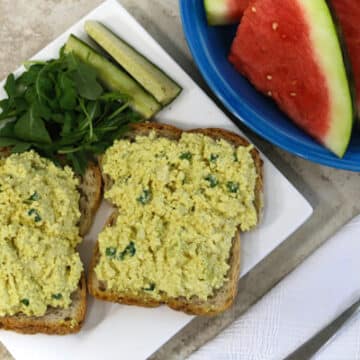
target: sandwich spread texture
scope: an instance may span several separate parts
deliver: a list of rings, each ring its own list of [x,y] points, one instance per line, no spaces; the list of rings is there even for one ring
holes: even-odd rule
[[[41,316],[45,314],[48,307],[68,308],[71,304],[71,294],[77,289],[83,268],[79,255],[75,249],[81,240],[78,225],[80,217],[79,204],[78,181],[69,167],[62,168],[55,166],[53,162],[43,158],[33,151],[29,151],[21,154],[14,154],[0,161],[0,249],[0,316],[7,316],[22,313],[26,315]]]
[[[253,228],[258,222],[258,215],[254,203],[257,174],[253,159],[251,155],[252,146],[240,146],[236,148],[223,139],[215,140],[205,135],[183,132],[179,141],[173,141],[165,137],[156,137],[155,132],[151,132],[149,136],[137,136],[135,141],[125,140],[118,140],[107,150],[102,159],[102,171],[111,184],[106,190],[104,196],[117,208],[118,214],[115,225],[106,228],[99,234],[99,247],[100,257],[95,269],[96,276],[101,281],[106,283],[108,289],[113,292],[137,294],[145,292],[154,299],[160,299],[164,294],[168,297],[181,297],[189,299],[195,296],[202,300],[209,298],[228,281],[229,257],[233,239],[239,228],[244,231]]]

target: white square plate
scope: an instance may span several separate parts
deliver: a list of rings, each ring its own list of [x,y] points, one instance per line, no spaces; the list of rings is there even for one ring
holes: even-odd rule
[[[32,359],[41,360],[64,359],[68,360],[129,359],[143,359],[149,356],[190,321],[193,317],[171,310],[164,306],[154,309],[126,306],[98,301],[90,298],[87,316],[83,329],[80,333],[68,336],[24,335],[4,331],[0,331],[0,339],[17,360],[25,360]],[[83,29],[83,24],[86,19],[93,19],[101,21],[156,63],[176,80],[183,88],[182,94],[169,106],[157,116],[158,120],[183,128],[202,127],[221,127],[239,133],[237,128],[217,107],[178,65],[166,53],[134,19],[127,11],[114,0],[108,0],[86,16],[36,55],[35,59],[45,59],[57,57],[59,49],[66,41],[71,32],[82,38],[87,39]],[[312,214],[312,208],[303,197],[271,163],[263,155],[265,179],[265,203],[264,218],[258,229],[242,236],[242,276],[265,257],[299,227]],[[80,251],[85,263],[88,263],[97,234],[104,222],[108,210],[103,203],[90,234],[86,238]],[[0,97],[5,95],[1,92]]]

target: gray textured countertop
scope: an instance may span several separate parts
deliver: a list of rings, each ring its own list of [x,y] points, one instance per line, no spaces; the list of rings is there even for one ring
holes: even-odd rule
[[[281,249],[240,282],[241,293],[232,311],[212,321],[196,319],[194,324],[184,329],[174,342],[168,345],[156,358],[183,358],[217,333],[242,313],[317,247],[330,235],[346,221],[359,212],[359,205],[354,202],[360,192],[360,174],[335,170],[313,164],[284,152],[261,140],[255,136],[251,136],[259,147],[302,192],[311,202],[315,209],[313,218],[304,230],[295,234]],[[4,78],[9,72],[14,70],[25,60],[33,55],[102,1],[98,0],[0,0],[0,7],[0,78]],[[177,0],[121,0],[121,2],[184,69],[209,93],[190,56],[181,28],[177,5]],[[0,342],[0,360],[12,360]],[[280,267],[278,258],[282,256],[284,260]],[[261,273],[267,273],[267,279],[261,278]],[[330,218],[331,222],[324,222]]]
[[[7,351],[4,346],[0,344],[0,359],[3,360],[12,360],[13,358]]]

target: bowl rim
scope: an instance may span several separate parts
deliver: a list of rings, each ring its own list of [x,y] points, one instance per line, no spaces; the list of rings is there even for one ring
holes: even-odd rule
[[[276,131],[271,129],[262,116],[260,116],[250,108],[245,106],[240,102],[234,100],[229,92],[223,91],[228,85],[219,74],[219,72],[211,62],[206,50],[206,42],[201,35],[200,28],[202,24],[198,12],[193,8],[197,5],[202,7],[202,0],[179,0],[180,15],[184,34],[189,48],[195,62],[204,79],[213,92],[226,108],[240,121],[260,136],[275,145],[287,151],[304,159],[323,165],[339,169],[360,172],[360,162],[355,159],[344,158],[340,159],[324,148],[325,152],[319,153],[317,149],[309,149],[309,147]],[[247,120],[250,118],[257,121]]]

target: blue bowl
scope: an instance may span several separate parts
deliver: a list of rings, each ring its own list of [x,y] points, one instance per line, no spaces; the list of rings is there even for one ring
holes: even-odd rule
[[[360,133],[355,131],[350,145],[344,158],[340,159],[319,144],[292,123],[290,119],[280,111],[274,103],[267,97],[258,92],[253,86],[234,69],[227,59],[231,43],[236,31],[236,26],[211,27],[207,24],[202,0],[180,0],[180,10],[184,32],[193,57],[206,81],[212,90],[227,108],[248,127],[272,143],[292,153],[308,160],[336,168],[360,172]]]

